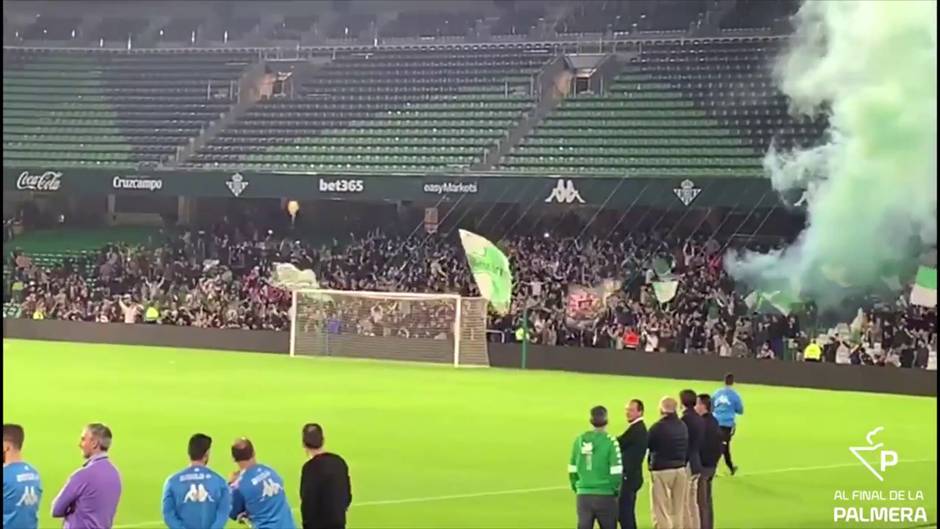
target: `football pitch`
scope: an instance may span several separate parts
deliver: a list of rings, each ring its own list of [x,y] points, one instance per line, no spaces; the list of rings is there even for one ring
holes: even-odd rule
[[[300,443],[301,425],[314,420],[324,426],[328,449],[342,455],[350,465],[353,489],[350,528],[570,528],[575,526],[574,500],[565,470],[574,436],[588,428],[588,408],[601,403],[611,410],[611,433],[624,430],[623,405],[631,397],[645,400],[648,426],[655,420],[658,398],[688,388],[707,393],[719,388],[719,381],[691,381],[494,369],[466,369],[418,364],[158,348],[5,340],[3,350],[3,419],[26,427],[25,458],[40,470],[44,488],[40,527],[60,527],[49,517],[50,503],[70,472],[83,462],[77,445],[84,423],[102,421],[115,432],[111,456],[122,473],[124,488],[115,528],[161,528],[160,499],[165,477],[187,465],[186,444],[191,433],[202,432],[215,438],[210,466],[227,477],[234,468],[228,449],[235,437],[246,436],[253,440],[259,461],[275,468],[284,476],[289,500],[297,513],[299,474],[305,455]],[[833,523],[834,506],[924,506],[930,523],[936,523],[937,399],[749,385],[742,379],[737,386],[746,406],[732,447],[740,472],[731,478],[722,467],[714,484],[716,527],[721,529],[859,527],[912,527],[918,523]],[[876,441],[898,454],[899,464],[885,471],[882,483],[851,454],[849,446],[866,446],[866,433],[883,426]],[[922,491],[923,500],[898,502],[834,500],[836,491]],[[650,527],[648,476],[637,502],[640,527]]]

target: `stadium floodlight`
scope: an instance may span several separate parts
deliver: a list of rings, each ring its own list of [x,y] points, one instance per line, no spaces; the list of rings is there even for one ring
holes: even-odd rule
[[[489,366],[486,337],[487,301],[481,298],[464,298],[458,295],[328,290],[322,289],[296,289],[292,293],[290,356],[326,356],[379,359],[440,363],[451,363],[455,366]]]

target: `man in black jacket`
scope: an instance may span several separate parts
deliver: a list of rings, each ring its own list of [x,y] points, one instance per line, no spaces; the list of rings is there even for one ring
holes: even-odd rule
[[[637,494],[643,483],[642,468],[648,445],[648,433],[643,418],[644,406],[642,401],[635,399],[629,402],[626,408],[626,416],[628,423],[628,427],[618,440],[621,449],[623,468],[623,483],[621,489],[619,501],[619,517],[621,529],[636,529],[635,506]]]
[[[680,392],[680,400],[683,408],[682,421],[686,425],[688,432],[688,450],[687,455],[689,474],[689,490],[686,497],[686,502],[681,525],[681,529],[700,529],[700,525],[698,501],[698,487],[701,470],[700,447],[705,428],[704,421],[695,410],[697,395],[693,390],[687,389]]]
[[[660,403],[661,419],[649,429],[649,465],[651,476],[651,515],[654,529],[686,529],[682,524],[682,514],[684,510],[688,491],[688,448],[689,438],[687,426],[677,417],[677,401],[670,397],[664,397]]]
[[[302,524],[303,529],[344,529],[346,522],[346,512],[351,502],[351,488],[348,468],[344,460],[339,456],[325,451],[323,429],[317,424],[311,423],[304,426],[302,436],[304,446],[310,458],[303,466],[302,470],[300,491]]]
[[[722,454],[724,437],[716,418],[711,413],[712,408],[710,394],[700,394],[697,399],[696,412],[702,417],[704,425],[704,431],[700,447],[700,455],[702,467],[698,485],[698,504],[700,516],[701,529],[714,529],[714,516],[712,494],[712,486],[717,467]]]

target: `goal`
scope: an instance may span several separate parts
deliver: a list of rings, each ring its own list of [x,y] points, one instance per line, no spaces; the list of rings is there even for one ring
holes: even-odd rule
[[[457,295],[374,292],[312,289],[293,291],[290,356],[326,356],[383,359],[441,363],[451,363],[455,366],[489,366],[486,337],[486,301],[481,298],[463,298]]]

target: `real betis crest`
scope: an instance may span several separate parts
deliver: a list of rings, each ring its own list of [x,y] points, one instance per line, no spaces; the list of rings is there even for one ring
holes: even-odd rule
[[[694,183],[691,180],[687,179],[681,182],[679,186],[673,190],[678,199],[686,206],[690,205],[700,193],[701,189],[696,187]]]
[[[231,176],[230,181],[226,181],[226,185],[230,191],[235,197],[239,197],[242,192],[247,188],[248,182],[240,173],[236,173]]]

